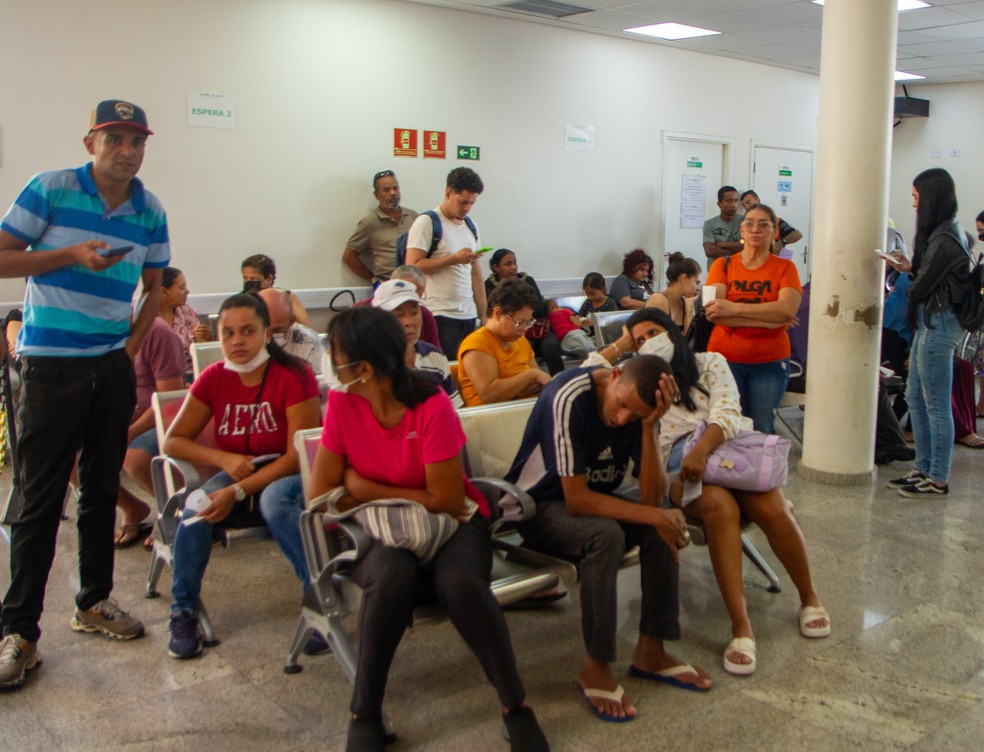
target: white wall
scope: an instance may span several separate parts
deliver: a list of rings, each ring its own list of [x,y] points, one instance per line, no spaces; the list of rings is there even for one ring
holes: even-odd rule
[[[984,83],[959,83],[953,84],[909,86],[909,96],[930,100],[930,117],[906,119],[894,129],[890,197],[890,215],[911,246],[915,230],[915,217],[911,205],[911,181],[923,170],[939,166],[950,172],[956,184],[959,209],[959,218],[965,229],[974,233],[974,220],[984,207]],[[949,156],[952,149],[960,150],[959,157]],[[939,150],[941,156],[937,158],[931,156],[932,150]]]
[[[296,289],[334,286],[357,281],[340,263],[340,253],[358,218],[373,204],[369,179],[376,170],[398,170],[406,205],[423,210],[439,203],[447,170],[462,164],[476,167],[487,187],[473,213],[486,244],[516,249],[523,268],[539,278],[578,277],[591,270],[618,273],[622,254],[638,245],[658,254],[661,130],[733,138],[731,172],[735,185],[748,186],[749,142],[810,145],[816,142],[818,79],[814,76],[636,42],[389,0],[172,0],[168,3],[37,0],[5,4],[0,32],[0,91],[3,163],[0,169],[0,204],[7,207],[33,172],[84,163],[82,142],[88,110],[100,99],[119,96],[145,106],[154,132],[141,176],[169,210],[174,264],[185,269],[194,292],[218,292],[238,286],[238,262],[251,253],[266,251],[278,260],[280,284]],[[393,127],[446,130],[450,149],[459,144],[481,146],[481,162],[393,158]],[[236,95],[239,126],[234,130],[187,127],[185,110],[188,89]],[[564,122],[595,125],[597,144],[593,155],[563,151]],[[0,300],[16,300],[23,294],[21,281],[2,281]]]

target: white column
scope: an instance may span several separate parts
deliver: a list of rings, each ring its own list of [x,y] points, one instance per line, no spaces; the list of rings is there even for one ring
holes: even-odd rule
[[[883,264],[872,252],[885,244],[887,216],[897,30],[897,0],[827,0],[823,10],[818,149],[810,321],[804,448],[800,474],[810,479],[833,484],[865,483],[872,480],[877,379],[881,324]]]

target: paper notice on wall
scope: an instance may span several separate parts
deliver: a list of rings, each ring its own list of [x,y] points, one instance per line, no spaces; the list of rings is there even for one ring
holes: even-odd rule
[[[594,125],[579,125],[568,123],[565,126],[565,150],[576,152],[594,152]]]
[[[188,125],[201,127],[236,128],[236,97],[233,95],[204,92],[188,91]]]
[[[704,201],[682,201],[680,215],[680,229],[687,229],[702,228],[705,220],[704,215]]]
[[[686,202],[700,202],[702,205],[706,199],[706,178],[702,175],[683,175],[681,178],[681,199]]]

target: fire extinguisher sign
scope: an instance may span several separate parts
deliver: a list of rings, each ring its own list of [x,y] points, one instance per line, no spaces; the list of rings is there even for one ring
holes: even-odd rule
[[[418,153],[417,136],[418,133],[416,129],[399,128],[394,128],[394,156],[398,156],[417,157]]]
[[[423,130],[423,158],[431,158],[446,159],[446,132]]]

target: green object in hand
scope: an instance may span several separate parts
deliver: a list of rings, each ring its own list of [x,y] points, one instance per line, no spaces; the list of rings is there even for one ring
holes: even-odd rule
[[[490,246],[488,247],[484,247],[479,249],[475,251],[475,253],[480,254],[493,250],[494,249]]]

